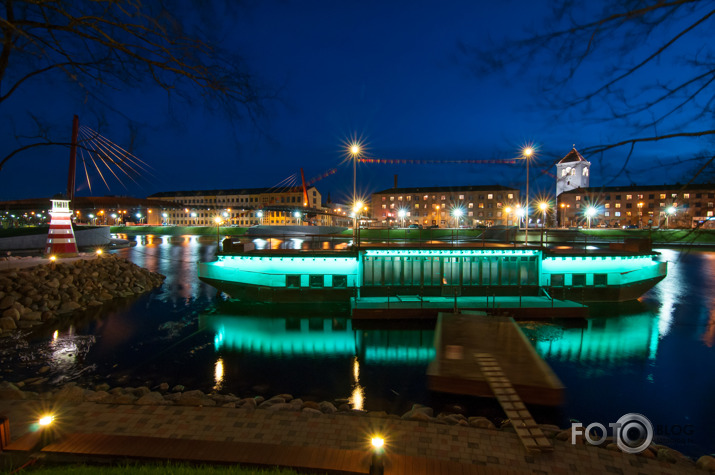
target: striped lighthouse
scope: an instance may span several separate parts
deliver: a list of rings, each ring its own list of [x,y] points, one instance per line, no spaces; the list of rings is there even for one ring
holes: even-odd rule
[[[50,227],[45,252],[48,255],[73,255],[78,253],[75,237],[73,230],[71,221],[72,213],[70,209],[70,200],[52,199],[52,206]]]

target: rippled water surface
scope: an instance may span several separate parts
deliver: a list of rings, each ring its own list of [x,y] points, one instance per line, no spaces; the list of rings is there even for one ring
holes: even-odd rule
[[[404,328],[362,327],[344,314],[276,313],[245,309],[216,295],[216,290],[198,281],[196,262],[214,258],[215,239],[195,236],[171,237],[139,236],[136,247],[115,251],[135,263],[168,276],[162,287],[138,298],[114,303],[63,324],[3,341],[0,351],[5,378],[14,381],[34,377],[43,366],[44,385],[74,380],[86,383],[100,381],[128,386],[157,385],[163,381],[192,388],[230,392],[240,396],[288,392],[298,397],[344,401],[369,410],[406,411],[414,401],[439,408],[452,403],[466,407],[469,415],[482,414],[497,419],[502,414],[492,401],[433,394],[426,389],[426,367],[433,355],[433,329],[424,325]],[[532,408],[538,420],[566,426],[570,419],[607,424],[630,412],[643,413],[656,425],[656,439],[694,456],[715,451],[715,252],[662,250],[663,258],[669,261],[668,277],[634,304],[591,309],[592,318],[581,322],[524,322],[521,327],[566,387],[566,403],[559,409]]]

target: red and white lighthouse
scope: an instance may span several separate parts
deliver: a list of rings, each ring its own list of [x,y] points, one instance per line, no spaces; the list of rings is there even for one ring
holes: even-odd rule
[[[72,226],[72,212],[70,209],[70,200],[52,199],[52,206],[50,227],[45,252],[46,255],[74,255],[78,253],[75,237]]]

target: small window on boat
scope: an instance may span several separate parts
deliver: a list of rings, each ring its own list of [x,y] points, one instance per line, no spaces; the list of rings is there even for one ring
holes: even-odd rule
[[[300,275],[286,275],[286,287],[291,288],[296,288],[300,287]]]
[[[309,278],[309,286],[313,288],[324,287],[324,275],[310,275]]]
[[[594,274],[594,285],[597,286],[603,286],[607,285],[607,274]]]
[[[552,274],[551,277],[551,286],[558,287],[560,287],[564,286],[564,274]]]
[[[308,327],[309,325],[309,331],[323,331],[324,329],[324,320],[321,318],[309,318]]]
[[[575,286],[585,286],[586,284],[586,274],[573,274],[572,277],[572,285]]]
[[[332,321],[332,329],[333,331],[337,331],[346,330],[347,328],[347,319],[341,318],[334,318]]]
[[[286,331],[300,331],[300,318],[290,317],[286,318],[285,325]]]
[[[345,275],[333,275],[333,287],[336,288],[346,288],[347,286],[347,276]]]

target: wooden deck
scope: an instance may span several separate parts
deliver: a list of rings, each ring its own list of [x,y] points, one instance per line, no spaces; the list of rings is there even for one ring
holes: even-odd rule
[[[320,447],[291,446],[262,443],[214,441],[137,436],[113,435],[90,433],[73,433],[42,448],[44,456],[81,456],[124,459],[175,461],[214,464],[239,464],[253,466],[287,467],[302,470],[313,470],[327,473],[348,475],[369,473],[372,454],[367,450],[363,451]],[[469,475],[492,474],[517,475],[524,472],[504,468],[454,462],[423,457],[386,453],[383,457],[384,475]]]
[[[562,404],[564,387],[548,365],[541,359],[512,318],[486,316],[477,312],[465,312],[460,314],[440,313],[435,331],[435,341],[436,357],[430,364],[427,371],[429,388],[434,391],[485,397],[495,397],[478,359],[478,355],[486,353],[493,357],[516,392],[525,403],[554,406]]]

